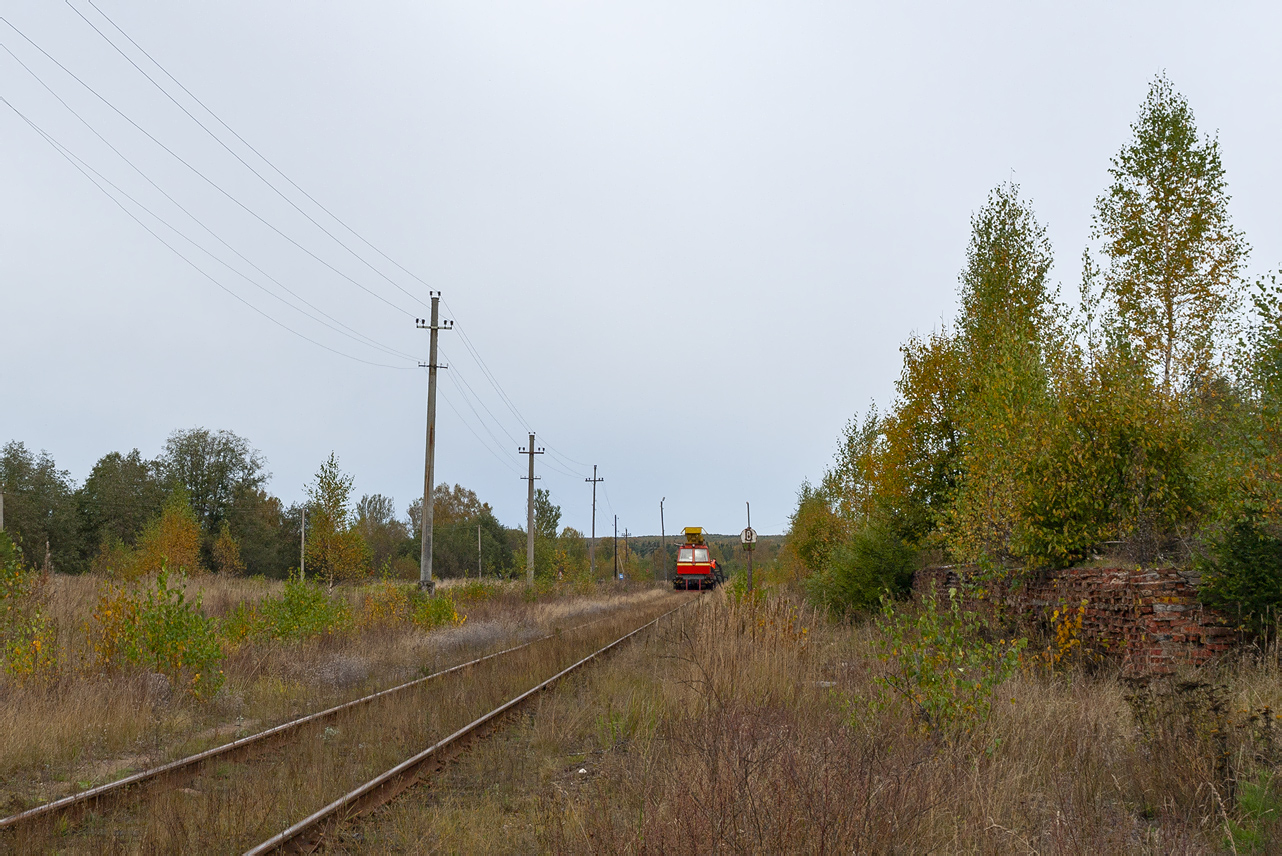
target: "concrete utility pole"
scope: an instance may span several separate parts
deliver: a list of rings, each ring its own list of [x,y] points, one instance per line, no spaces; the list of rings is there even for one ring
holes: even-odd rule
[[[666,534],[664,524],[664,503],[667,497],[663,497],[660,504],[661,524],[661,541],[660,545],[661,557],[661,572],[663,581],[667,579],[666,572]]]
[[[751,594],[753,590],[753,577],[752,554],[754,545],[750,543],[746,545],[748,554],[747,585],[748,592]],[[751,531],[750,508],[750,503],[745,501],[747,517],[747,528]]]
[[[614,579],[617,581],[619,577],[619,561],[618,548],[617,517],[617,513],[614,517],[613,553],[614,551]]]
[[[448,321],[442,327],[439,317],[440,292],[429,292],[431,297],[431,313],[430,322],[416,318],[416,328],[430,330],[429,362],[418,366],[428,368],[428,393],[424,490],[421,514],[420,588],[433,594],[435,585],[432,574],[434,499],[434,459],[437,375],[438,333],[442,329],[452,329],[452,322]]]
[[[300,582],[305,582],[305,505],[300,509]]]
[[[591,575],[595,580],[595,521],[596,499],[596,484],[605,480],[597,477],[597,465],[593,465],[593,477],[584,481],[592,483],[592,507],[591,538],[589,544],[590,570]]]
[[[529,433],[529,447],[521,447],[519,453],[529,455],[529,473],[527,477],[528,481],[527,518],[527,584],[534,584],[534,529],[535,517],[534,500],[535,494],[534,455],[544,453],[544,449],[536,449],[534,444],[535,434]]]

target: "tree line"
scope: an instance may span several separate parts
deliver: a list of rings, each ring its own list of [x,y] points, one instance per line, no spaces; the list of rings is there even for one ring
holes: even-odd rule
[[[1199,134],[1190,105],[1164,75],[1152,82],[1128,141],[1110,164],[1107,184],[1095,203],[1090,246],[1083,252],[1078,300],[1064,301],[1051,278],[1053,254],[1045,229],[1016,184],[999,185],[971,220],[971,236],[959,282],[959,313],[951,326],[906,341],[894,400],[884,414],[874,406],[846,426],[837,456],[819,484],[803,484],[784,553],[795,569],[807,577],[817,598],[843,610],[867,607],[885,591],[903,590],[920,562],[945,561],[971,565],[977,574],[1014,576],[1099,558],[1132,565],[1193,564],[1203,571],[1203,597],[1250,622],[1282,604],[1282,285],[1276,274],[1249,281],[1244,271],[1250,244],[1232,224],[1219,140]]]
[[[81,485],[45,451],[34,453],[21,441],[9,441],[0,452],[0,490],[4,495],[4,526],[27,565],[65,573],[95,573],[132,579],[167,567],[193,573],[213,572],[285,578],[300,571],[331,584],[377,576],[417,580],[419,573],[422,499],[417,497],[401,515],[393,498],[380,494],[353,495],[354,479],[331,453],[308,485],[305,502],[287,504],[266,489],[269,476],[262,454],[232,431],[197,428],[172,432],[158,457],[146,460],[138,450],[104,454]],[[463,486],[440,484],[434,489],[433,570],[438,577],[475,576],[479,567],[488,577],[525,574],[525,529],[502,526],[489,505]],[[570,527],[559,529],[561,511],[545,489],[537,491],[535,504],[536,570],[540,576],[587,575],[587,547],[582,534]]]

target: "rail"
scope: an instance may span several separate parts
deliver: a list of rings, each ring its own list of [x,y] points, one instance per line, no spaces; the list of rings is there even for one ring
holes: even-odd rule
[[[493,659],[507,655],[555,637],[558,632],[574,632],[611,617],[607,615],[562,631],[550,633],[524,643],[465,662],[431,674],[273,727],[213,748],[152,768],[138,772],[121,779],[82,791],[1,819],[0,830],[9,829],[65,814],[121,796],[131,788],[144,785],[175,774],[191,772],[211,759],[248,754],[249,750],[291,733],[305,726],[334,718],[350,710],[399,693]]]
[[[428,748],[354,789],[301,821],[245,852],[244,856],[257,856],[283,849],[305,836],[315,839],[311,843],[316,843],[329,825],[384,804],[414,783],[421,768],[439,758],[443,751],[454,747],[574,671],[647,629],[690,603],[694,599],[688,600],[590,654],[529,690],[497,707]]]

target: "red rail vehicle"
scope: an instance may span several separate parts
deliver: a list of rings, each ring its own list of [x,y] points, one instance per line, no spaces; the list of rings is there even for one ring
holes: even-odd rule
[[[681,590],[697,589],[701,590],[713,588],[725,580],[718,562],[711,559],[704,531],[701,527],[686,527],[684,530],[685,542],[678,550],[674,588]]]

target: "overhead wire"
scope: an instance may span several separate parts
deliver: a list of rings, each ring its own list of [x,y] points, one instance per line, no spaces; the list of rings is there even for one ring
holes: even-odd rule
[[[184,106],[68,0],[67,5],[158,90],[239,162],[249,170],[282,199],[364,265],[404,294],[424,307],[428,305],[385,274],[317,221],[246,161]],[[230,131],[230,127],[174,77],[120,27],[94,4],[90,2],[93,8],[158,68],[221,124]],[[357,234],[352,228],[341,221],[301,188],[238,134],[231,130],[233,135],[276,172],[335,220],[339,222],[353,234]]]
[[[103,96],[4,17],[0,16],[1,21],[114,112],[207,184],[276,234],[337,275],[388,306],[412,318],[414,313],[392,302],[334,266],[268,221],[167,146]]]
[[[40,46],[6,18],[0,17],[6,25],[114,112],[189,170],[243,210],[275,233],[342,278],[389,306],[407,315],[411,313],[341,271],[258,214],[150,133]],[[404,294],[424,306],[423,301],[384,273],[304,210],[277,186],[236,152],[216,133],[189,110],[168,90],[136,62],[110,37],[67,0],[67,5],[106,42],[176,106],[240,163],[305,218],[360,262]],[[89,5],[152,64],[251,152],[296,190],[347,231],[389,263],[419,283],[431,287],[428,282],[402,265],[366,238],[309,193],[242,136],[171,73],[110,17],[90,0]],[[360,333],[322,310],[277,280],[234,248],[188,210],[141,170],[128,158],[102,136],[87,120],[71,107],[42,79],[5,46],[6,51],[46,89],[132,168],[167,199],[235,255],[286,292],[320,314],[347,330],[347,337],[395,356],[413,360],[412,356],[388,347]],[[455,329],[460,333],[460,339],[502,402],[522,426],[528,430],[529,423],[504,389],[462,326],[456,322]],[[112,183],[114,188],[186,240],[235,273],[307,317],[332,329],[333,327],[308,314],[237,270],[157,215]],[[484,419],[472,404],[463,386],[469,391],[494,423],[511,440],[515,440],[502,421],[497,418],[474,388],[460,374],[454,383],[482,427],[501,449],[502,444],[489,428]],[[200,272],[256,311],[288,330],[332,352],[372,365],[382,365],[357,358],[321,344],[282,324],[228,289],[197,267]],[[549,454],[565,467],[573,469],[575,465],[586,467],[585,463],[572,458],[544,442]],[[577,478],[583,475],[569,472],[546,461],[545,465],[551,470],[572,478]],[[197,266],[162,239],[153,231],[138,221],[163,243],[191,265]],[[137,220],[119,201],[111,197],[128,215]],[[462,416],[452,402],[448,402],[457,415]],[[106,190],[94,182],[99,189],[110,197]],[[67,158],[69,152],[58,149]],[[56,148],[60,145],[49,139]],[[453,313],[452,308],[446,303],[447,309]],[[510,462],[499,456],[510,467]],[[108,180],[95,170],[99,177]]]
[[[478,422],[495,443],[496,447],[502,449],[504,444],[495,436],[483,419],[452,372],[447,372],[447,375],[458,390],[464,401],[476,417]]]
[[[295,189],[341,226],[384,259],[419,283],[431,287],[426,281],[402,265],[358,232],[309,193],[242,136],[197,96],[98,6],[91,0],[87,0],[90,6],[153,65],[243,145]],[[68,0],[64,0],[74,12],[133,67],[213,139],[286,202],[356,258],[403,293],[425,306],[422,300],[402,287],[305,212],[273,183],[255,169],[174,97],[170,92],[143,69],[113,40]],[[519,411],[471,341],[462,325],[455,323],[460,339],[502,401],[528,432],[530,424]],[[567,468],[591,466],[572,458],[545,442],[545,448]],[[470,384],[471,393],[512,442],[516,442],[501,421],[496,418]],[[454,314],[452,308],[446,303],[447,310]]]
[[[490,417],[509,439],[513,445],[519,445],[520,442],[508,432],[506,428],[502,423],[483,402],[480,397],[462,375],[460,372],[456,376],[468,389],[485,410]],[[440,349],[442,356],[445,356],[444,349]]]
[[[477,440],[488,452],[516,475],[520,475],[520,471],[507,460],[489,446],[471,426],[464,416],[454,405],[444,390],[441,390],[442,397],[450,408],[456,415],[461,423]]]
[[[0,100],[47,142],[128,216],[202,276],[267,320],[304,340],[333,353],[367,365],[408,371],[413,366],[398,366],[373,362],[343,352],[322,343],[280,321],[253,304],[218,280],[185,255],[140,219],[87,172],[74,159],[59,143],[46,133],[1,94]]]
[[[148,214],[218,262],[291,308],[344,336],[393,356],[416,361],[414,356],[387,346],[363,334],[329,314],[281,282],[234,247],[158,184],[113,144],[4,44],[0,43],[0,47],[68,111],[126,164],[184,214],[218,242],[268,280],[332,323],[327,323],[303,311],[237,270],[189,236],[179,230],[85,161],[72,153],[74,158]],[[60,147],[70,153],[69,148],[59,142]],[[47,138],[52,136],[42,131]]]

